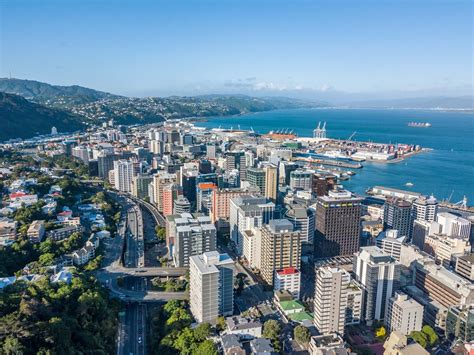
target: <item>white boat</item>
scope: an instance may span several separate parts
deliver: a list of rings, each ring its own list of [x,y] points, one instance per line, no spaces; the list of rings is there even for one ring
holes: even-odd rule
[[[408,187],[414,186],[414,184],[410,182],[408,182],[404,185],[406,186],[410,186]]]

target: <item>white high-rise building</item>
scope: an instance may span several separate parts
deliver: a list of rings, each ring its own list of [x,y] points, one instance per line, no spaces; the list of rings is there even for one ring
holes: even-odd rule
[[[314,239],[315,227],[315,208],[308,208],[303,205],[293,205],[295,206],[290,206],[285,214],[285,218],[287,218],[294,226],[294,230],[301,230],[301,242],[309,244],[313,244]]]
[[[362,306],[363,292],[361,287],[351,280],[349,273],[343,269],[327,266],[321,266],[316,271],[315,295],[314,300],[314,324],[321,334],[328,334],[334,332],[344,335],[344,329],[347,324],[359,324],[362,316]]]
[[[385,317],[385,311],[389,300],[399,288],[400,281],[400,264],[391,256],[385,253],[379,248],[375,246],[363,247],[356,255],[354,263],[354,272],[356,276],[356,280],[364,286],[365,290],[365,312],[364,316],[365,320],[369,325],[376,320],[383,320]]]
[[[446,212],[441,212],[443,213],[438,213],[437,221],[442,227],[442,234],[454,237],[459,237],[463,238],[468,239],[470,238],[471,226],[471,222],[468,220],[450,213]]]
[[[437,216],[438,208],[438,202],[434,196],[427,197],[423,196],[418,197],[413,203],[412,207],[413,219],[428,221],[435,221]]]
[[[114,162],[114,167],[113,171],[114,179],[114,184],[116,189],[122,192],[132,192],[132,179],[134,175],[133,161],[123,160],[119,160]]]
[[[216,250],[199,255],[195,255],[190,258],[190,309],[195,319],[199,322],[204,322],[215,323],[218,316],[223,315],[232,315],[234,304],[233,290],[234,284],[234,261],[226,254],[219,254]]]
[[[394,257],[398,261],[400,261],[401,252],[401,248],[406,239],[406,236],[399,237],[397,230],[386,230],[388,231],[381,232],[376,239],[376,246],[380,248],[385,253]]]
[[[424,307],[416,301],[405,294],[398,291],[389,301],[387,308],[387,312],[385,324],[386,324],[389,332],[398,331],[408,336],[412,331],[419,331],[422,329],[423,321],[423,315]]]

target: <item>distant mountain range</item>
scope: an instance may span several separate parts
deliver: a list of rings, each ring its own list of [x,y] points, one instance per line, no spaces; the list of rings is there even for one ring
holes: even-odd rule
[[[46,107],[42,105],[31,102],[18,95],[0,92],[0,141],[7,140],[13,138],[28,138],[38,134],[46,134],[50,133],[53,126],[57,128],[59,132],[72,132],[84,128],[81,117],[68,112]]]

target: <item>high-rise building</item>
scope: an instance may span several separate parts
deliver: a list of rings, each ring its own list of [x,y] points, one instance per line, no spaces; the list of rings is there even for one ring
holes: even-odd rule
[[[301,254],[301,235],[300,231],[295,231],[292,223],[285,219],[275,219],[270,221],[266,224],[262,225],[261,230],[262,245],[261,248],[262,252],[261,261],[261,273],[263,278],[268,284],[273,285],[275,271],[289,267],[300,268]]]
[[[233,290],[234,286],[234,264],[232,259],[226,254],[220,254],[216,251],[204,253],[200,255],[191,256],[190,261],[190,309],[195,319],[199,322],[204,322],[215,323],[219,315],[232,315],[234,306]]]
[[[457,236],[469,240],[471,232],[471,222],[466,219],[447,212],[438,213],[437,221],[441,226],[441,230],[442,234],[449,236]]]
[[[217,189],[216,184],[212,183],[197,183],[197,199],[196,208],[198,212],[202,212],[208,214],[209,214],[211,209],[212,203],[212,195],[213,191]]]
[[[167,225],[170,229],[167,237],[169,241],[169,247],[172,251],[173,262],[176,267],[188,267],[190,256],[197,255],[210,251],[216,250],[216,229],[208,216],[185,214],[168,216],[167,221]]]
[[[376,240],[376,246],[380,248],[383,252],[395,258],[395,260],[400,261],[402,244],[406,241],[406,237],[404,236],[399,237],[397,230],[387,230],[380,233]]]
[[[150,183],[153,181],[153,177],[151,175],[145,174],[138,174],[132,178],[132,195],[139,198],[143,199],[148,196],[148,192]]]
[[[446,337],[454,339],[459,339],[464,342],[470,342],[474,341],[474,304],[464,305],[466,306],[453,305],[449,308],[446,320]]]
[[[175,200],[177,200],[179,196],[182,196],[183,192],[182,187],[179,185],[173,183],[173,184],[166,185],[163,189],[163,214],[164,216],[171,215],[174,213],[174,206]]]
[[[385,228],[398,230],[400,236],[405,236],[409,238],[411,237],[412,228],[413,224],[412,213],[412,202],[395,197],[389,197],[386,201],[384,207],[384,224]]]
[[[365,306],[365,312],[364,317],[366,322],[371,325],[373,321],[383,320],[385,317],[385,311],[389,300],[400,287],[400,264],[391,256],[382,252],[380,248],[373,246],[368,247],[363,247],[356,255],[353,268],[356,276],[356,280],[364,286],[365,292],[364,302]]]
[[[293,267],[288,267],[283,269],[275,271],[274,284],[274,292],[283,290],[287,291],[292,295],[294,299],[300,299],[301,279],[301,272],[297,268]]]
[[[298,169],[298,165],[294,162],[288,162],[284,161],[286,162],[281,162],[279,166],[279,173],[280,184],[287,186],[291,185],[290,184],[291,172],[292,172]]]
[[[185,196],[179,195],[175,200],[173,204],[173,213],[174,215],[178,214],[189,213],[191,212],[191,206],[189,201]]]
[[[285,218],[287,218],[294,226],[294,230],[301,230],[301,242],[309,244],[313,244],[315,229],[315,210],[312,208],[308,208],[303,205],[289,205],[287,210],[285,214]]]
[[[442,234],[434,234],[426,237],[424,246],[423,251],[435,257],[436,261],[437,261],[442,265],[448,268],[453,264],[454,266],[455,259],[457,256],[469,254],[471,250],[471,245],[469,244],[469,240],[458,236],[449,236]]]
[[[269,199],[273,202],[276,202],[278,195],[278,187],[279,181],[278,170],[277,166],[273,165],[267,165],[264,167],[265,175],[265,189],[263,192],[264,196]]]
[[[185,169],[181,170],[180,177],[180,184],[183,188],[183,194],[189,201],[191,205],[191,210],[194,210],[196,205],[196,195],[197,177],[200,173],[196,170],[189,170]]]
[[[471,253],[471,254],[460,256],[456,258],[456,264],[455,269],[457,273],[458,274],[471,281],[472,283],[474,280],[474,254]]]
[[[243,250],[243,231],[253,228],[257,228],[268,222],[273,218],[275,209],[275,204],[264,197],[249,195],[241,195],[238,197],[232,198],[230,202],[230,217],[229,221],[230,225],[230,233],[231,239],[235,246],[238,254],[242,256]]]
[[[242,232],[243,238],[243,255],[247,260],[250,267],[255,268],[259,270],[261,269],[261,246],[262,242],[261,237],[261,232],[260,228],[251,228],[253,229],[246,230]]]
[[[307,191],[311,191],[312,189],[312,185],[313,173],[310,171],[305,170],[301,169],[298,169],[290,172],[290,187],[293,189],[303,190]]]
[[[265,170],[262,168],[248,168],[246,173],[247,179],[247,180],[250,184],[252,186],[258,187],[261,194],[265,194]]]
[[[385,323],[387,326],[389,332],[398,331],[405,335],[409,335],[413,331],[420,331],[423,324],[423,306],[407,295],[398,291],[393,297],[391,297],[388,303]]]
[[[100,178],[104,179],[108,178],[109,174],[110,171],[114,169],[114,162],[118,160],[119,159],[118,155],[112,154],[102,154],[97,157],[98,163],[98,174]]]
[[[434,196],[427,197],[421,196],[415,200],[414,199],[413,206],[413,219],[427,221],[431,222],[436,220],[438,209],[438,202]]]
[[[220,174],[218,182],[218,186],[220,189],[229,188],[239,188],[240,186],[240,179],[239,172],[237,169],[233,169],[235,170],[225,171],[221,176]]]
[[[411,243],[416,246],[421,250],[425,249],[424,248],[426,238],[430,235],[437,234],[441,233],[441,227],[438,222],[433,221],[419,220],[415,219],[413,222],[413,226],[412,237]]]
[[[345,326],[347,325],[360,323],[362,315],[362,308],[363,292],[361,287],[356,282],[351,280],[350,274],[345,270],[340,268],[328,266],[321,266],[316,269],[316,275],[314,305],[314,323],[316,327],[321,334],[328,334],[334,332],[344,335]]]
[[[134,175],[133,167],[133,163],[128,160],[119,160],[114,162],[114,170],[115,188],[122,192],[131,192],[132,183],[132,179]]]
[[[77,146],[72,149],[72,155],[77,158],[81,160],[86,164],[87,164],[90,158],[90,150],[88,147],[84,146]]]
[[[244,151],[230,151],[232,152],[227,152],[226,157],[226,170],[231,170],[235,169],[239,170],[240,179],[245,181],[246,177],[246,172],[247,168],[246,163],[246,159]]]
[[[161,213],[163,210],[163,193],[164,187],[170,184],[176,183],[177,178],[176,174],[171,174],[163,171],[158,173],[153,176],[154,197],[154,201],[158,209]]]
[[[213,223],[225,223],[229,221],[230,215],[230,211],[231,199],[240,196],[248,194],[248,190],[239,188],[230,189],[213,189],[211,199],[212,200],[211,205],[210,216]]]
[[[322,196],[327,195],[329,191],[333,189],[337,183],[337,179],[335,175],[328,173],[314,173],[312,179],[312,192],[317,196]]]
[[[206,156],[211,159],[215,159],[216,157],[216,152],[217,148],[215,144],[209,143],[206,146]]]
[[[346,190],[332,190],[326,195],[317,197],[316,209],[315,236],[316,254],[321,257],[347,255],[351,255],[359,250],[361,229],[361,205],[362,199],[353,195],[352,193]]]

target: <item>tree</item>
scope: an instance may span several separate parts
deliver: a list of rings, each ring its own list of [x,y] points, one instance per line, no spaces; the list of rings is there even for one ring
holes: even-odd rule
[[[216,324],[216,329],[220,332],[226,329],[226,325],[225,318],[223,316],[219,316],[217,319]]]
[[[310,332],[309,331],[306,327],[299,325],[295,327],[294,332],[294,336],[295,340],[301,344],[305,344],[309,343],[311,336]]]
[[[159,240],[160,241],[165,241],[166,239],[166,228],[160,226],[156,226],[155,230],[157,237]]]
[[[53,264],[55,258],[55,254],[51,253],[48,253],[40,255],[39,259],[39,263],[44,266],[48,266]]]
[[[428,347],[427,346],[428,340],[428,336],[424,333],[420,331],[412,331],[409,336],[412,339],[422,346],[424,348]]]
[[[195,355],[218,355],[218,350],[217,352],[216,346],[214,342],[210,340],[206,340],[202,342],[192,354]]]
[[[386,336],[386,330],[384,326],[380,326],[382,327],[377,328],[375,332],[376,337],[378,338],[382,338]]]
[[[281,331],[281,328],[277,320],[270,319],[265,322],[264,325],[263,333],[263,337],[269,339],[273,339],[278,338]]]
[[[177,308],[171,315],[166,322],[166,325],[172,329],[175,329],[180,330],[188,326],[192,323],[192,319],[188,312],[183,308]]]
[[[189,328],[184,328],[180,333],[173,343],[173,347],[178,350],[179,350],[180,354],[189,354],[191,353],[191,349],[195,343],[194,331]]]
[[[180,308],[183,308],[183,305],[181,301],[172,299],[174,300],[172,300],[168,301],[164,306],[163,309],[169,317],[169,315],[170,315],[176,310]]]
[[[195,339],[199,342],[203,342],[205,340],[210,336],[211,330],[211,325],[208,323],[200,323],[194,330],[194,335]]]
[[[9,355],[23,355],[23,351],[24,347],[21,344],[17,338],[11,337],[7,337],[4,342],[2,349],[2,354]]]
[[[427,337],[429,342],[430,347],[431,346],[435,345],[438,340],[438,336],[434,330],[433,329],[433,328],[428,325],[424,325],[426,326],[423,326],[422,331]]]

